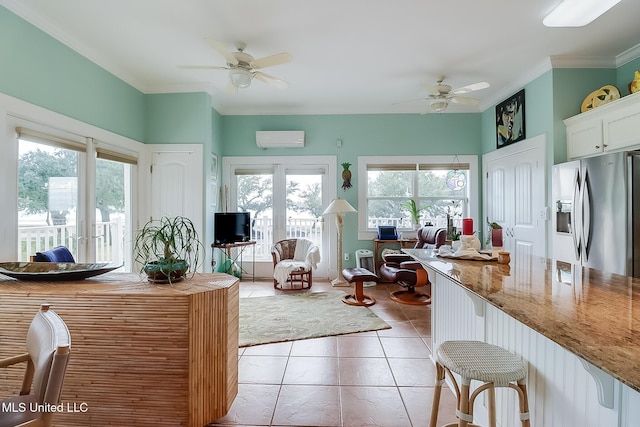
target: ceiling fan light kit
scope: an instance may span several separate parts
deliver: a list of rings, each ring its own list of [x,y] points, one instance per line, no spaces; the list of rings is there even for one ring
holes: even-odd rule
[[[443,111],[447,108],[449,103],[449,99],[434,99],[431,103],[430,105],[431,111],[436,112],[441,112]]]
[[[587,25],[610,9],[622,0],[564,0],[553,9],[543,20],[543,24],[548,27],[579,27]]]
[[[239,68],[229,70],[229,77],[233,85],[239,88],[245,88],[250,86],[253,75],[247,70]]]

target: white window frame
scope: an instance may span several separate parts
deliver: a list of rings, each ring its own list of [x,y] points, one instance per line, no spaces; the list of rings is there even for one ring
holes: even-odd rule
[[[137,218],[138,207],[135,202],[139,191],[144,191],[138,187],[142,182],[137,178],[140,171],[140,162],[146,146],[142,143],[18,99],[0,93],[0,147],[5,155],[0,156],[0,168],[4,182],[0,189],[0,197],[8,202],[0,206],[0,217],[5,218],[0,225],[0,235],[6,244],[0,246],[0,259],[12,260],[16,257],[15,253],[18,243],[17,183],[18,173],[18,141],[15,127],[26,127],[53,135],[71,134],[82,137],[87,153],[86,159],[91,159],[94,167],[96,151],[105,151],[129,163],[136,159],[139,167],[134,167],[131,173],[131,181],[127,183],[130,187],[132,204],[130,218]],[[91,222],[95,223],[95,189],[87,181],[81,196],[87,201],[83,205],[93,214]],[[79,174],[83,177],[95,175],[95,170],[87,172],[88,162],[83,160]],[[131,260],[125,258],[125,270],[130,272]],[[133,233],[132,225],[128,221],[127,226],[128,232]]]
[[[358,240],[371,240],[377,238],[377,230],[368,229],[368,215],[367,210],[368,202],[368,165],[387,165],[391,167],[395,165],[418,164],[438,164],[449,165],[453,163],[453,155],[440,155],[436,156],[358,156],[358,163]],[[469,198],[468,205],[470,217],[474,219],[474,224],[479,224],[479,214],[480,198],[479,187],[480,179],[478,165],[478,156],[474,155],[457,155],[456,162],[469,165]]]

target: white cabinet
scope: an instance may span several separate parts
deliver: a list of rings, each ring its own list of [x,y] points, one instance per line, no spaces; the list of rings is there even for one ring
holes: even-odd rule
[[[636,148],[640,147],[640,92],[606,104],[587,112],[569,118],[565,120],[567,140],[567,156],[569,160],[586,157],[605,152]]]

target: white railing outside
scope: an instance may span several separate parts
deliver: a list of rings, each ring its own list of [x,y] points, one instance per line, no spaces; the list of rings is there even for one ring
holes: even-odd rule
[[[18,244],[18,262],[29,261],[29,257],[38,252],[49,250],[57,246],[66,246],[77,259],[77,244],[76,225],[39,226],[18,226],[19,235]],[[107,223],[99,221],[93,231],[96,241],[96,262],[105,262],[122,264],[124,260],[123,246],[124,226],[124,220],[119,218]]]

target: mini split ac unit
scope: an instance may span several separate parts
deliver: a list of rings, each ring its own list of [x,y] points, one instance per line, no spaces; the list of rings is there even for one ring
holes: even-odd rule
[[[256,142],[258,147],[263,148],[287,148],[304,147],[304,131],[256,131]]]

